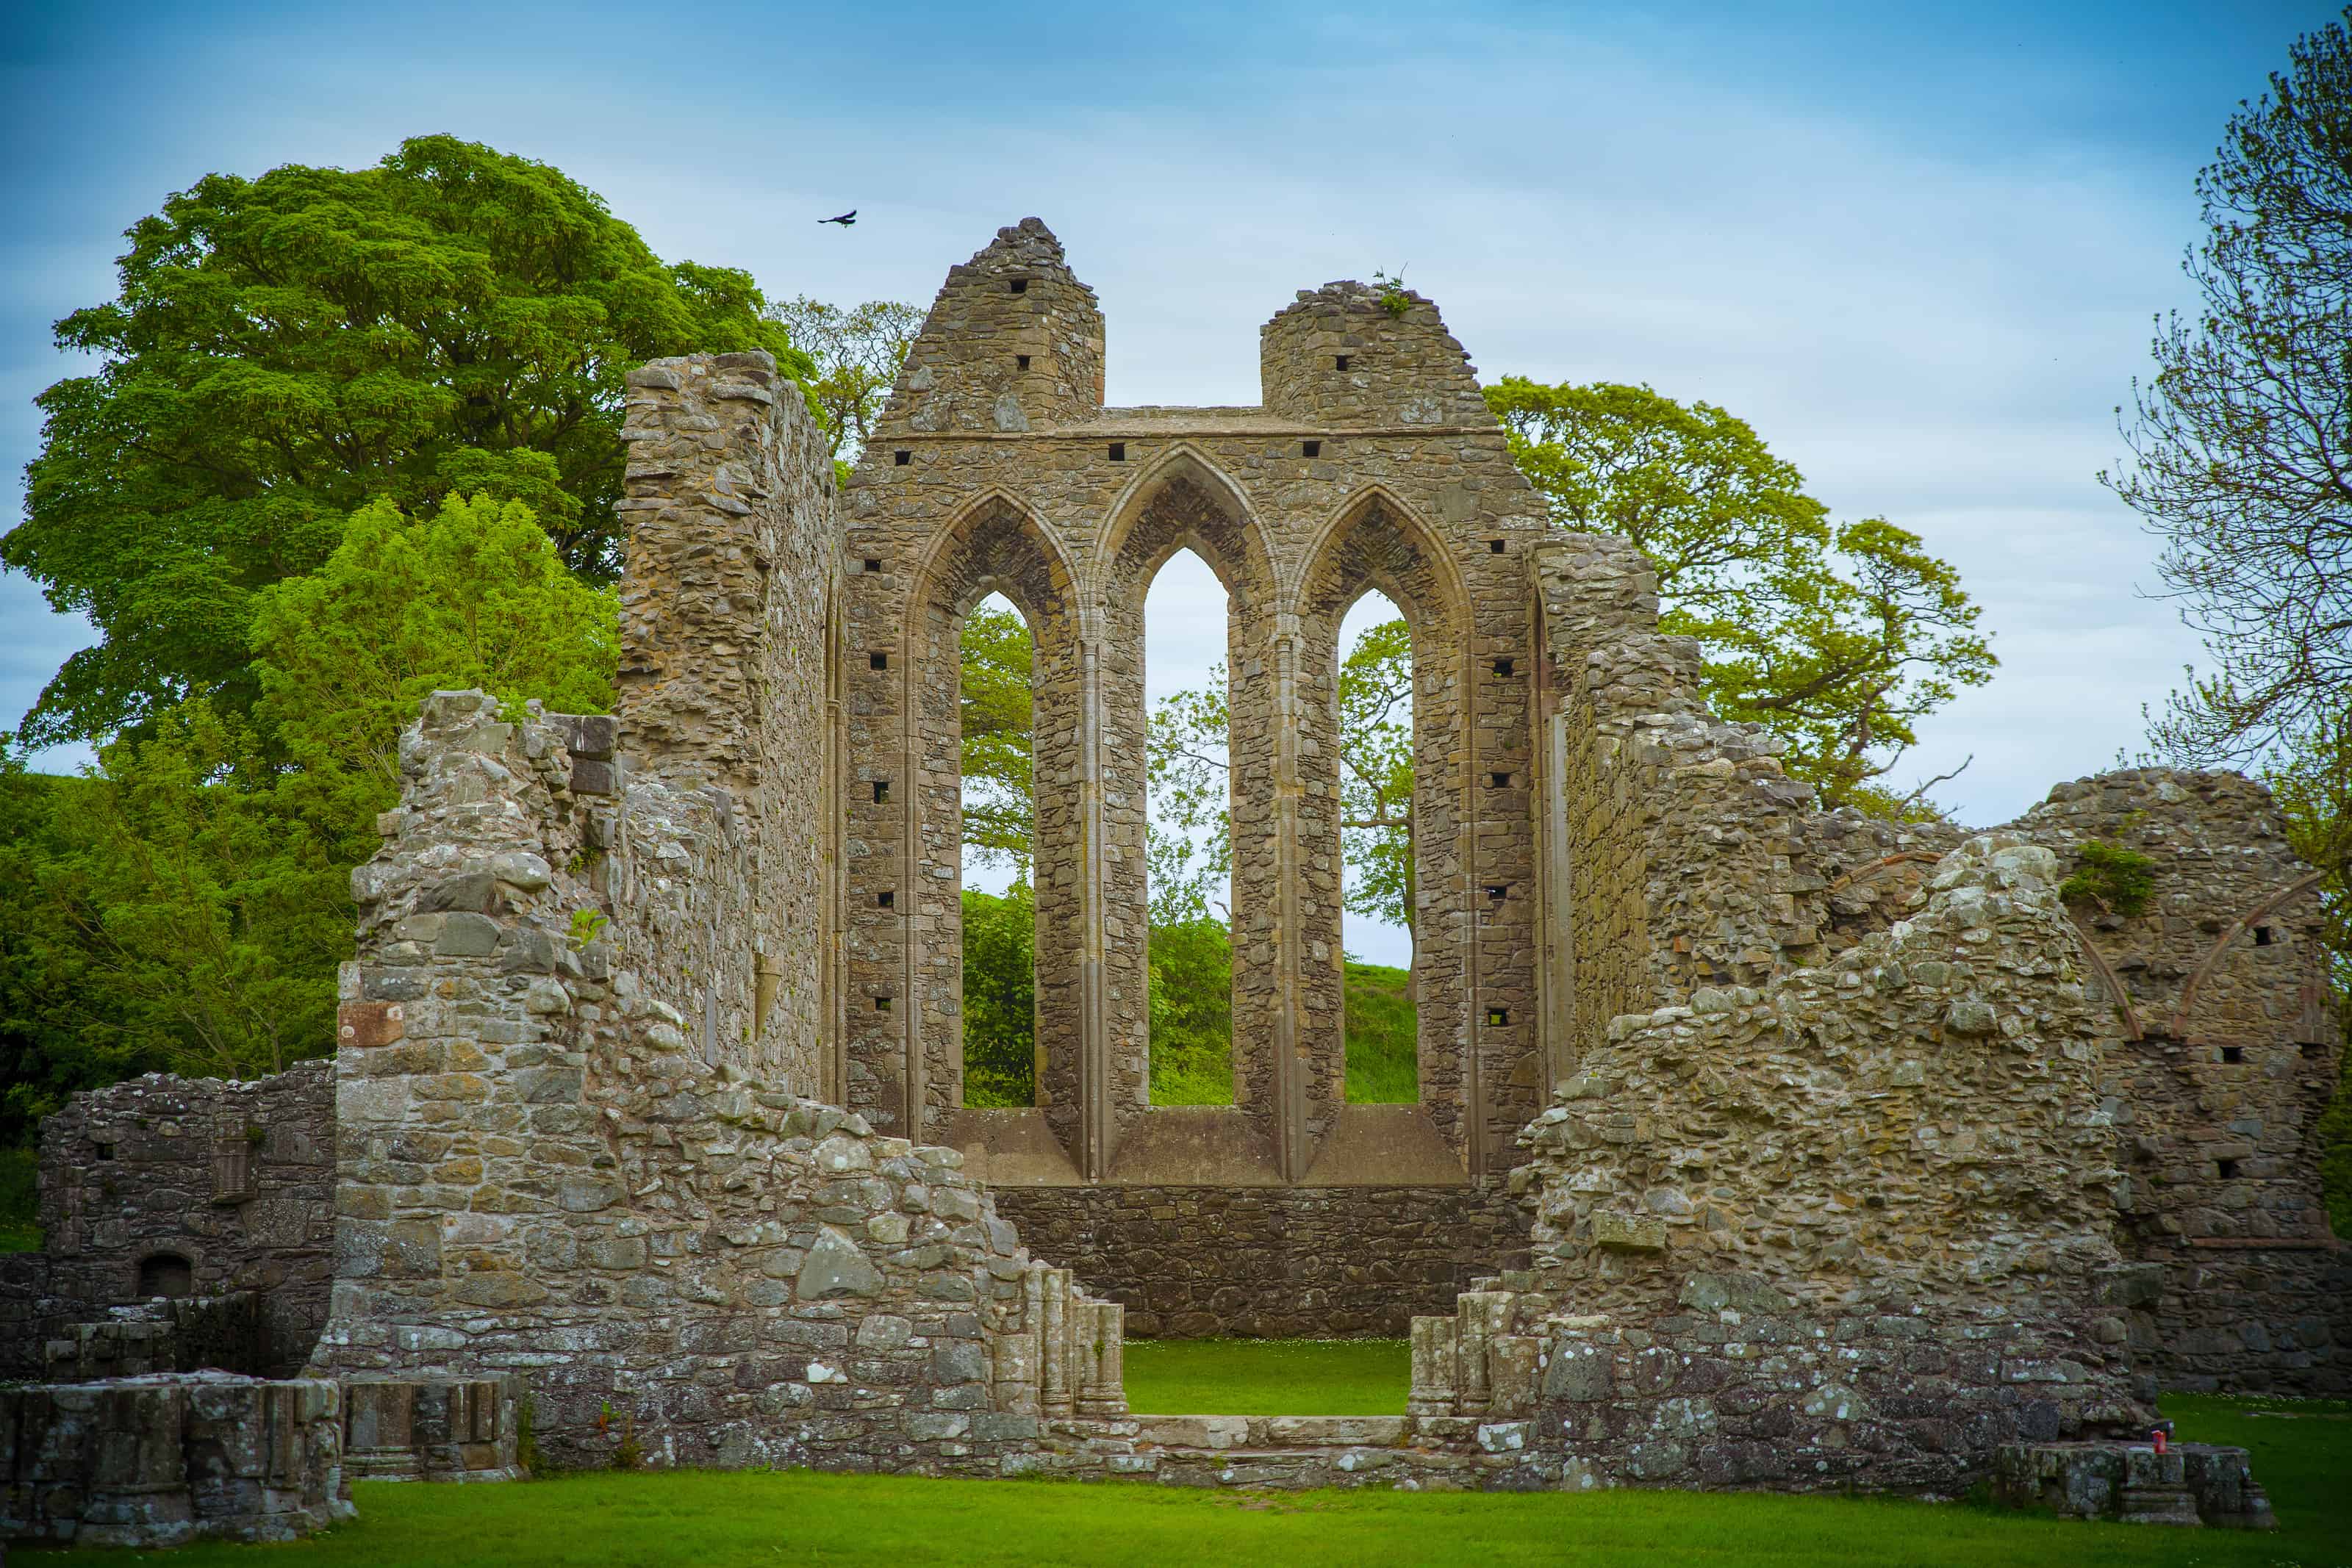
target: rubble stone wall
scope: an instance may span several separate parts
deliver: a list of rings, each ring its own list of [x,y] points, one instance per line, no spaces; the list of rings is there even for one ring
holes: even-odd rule
[[[1685,1003],[1619,1018],[1527,1135],[1534,1155],[1516,1178],[1533,1208],[1533,1270],[1511,1289],[1465,1295],[1454,1317],[1416,1323],[1416,1409],[1539,1414],[1538,1431],[1560,1433],[1560,1462],[1605,1481],[1809,1489],[1846,1486],[1954,1494],[1988,1471],[1997,1444],[2144,1431],[2154,1380],[2134,1377],[2124,1303],[2134,1284],[2113,1241],[2114,1140],[2102,1082],[2096,1008],[2085,996],[2053,852],[2005,833],[1972,839],[1937,862],[1924,905],[1822,965],[1793,970],[1760,987],[1700,987]]]
[[[833,751],[832,626],[840,560],[828,444],[798,392],[763,351],[654,361],[630,372],[624,436],[631,447],[620,514],[630,523],[622,594],[617,722],[572,727],[575,784],[614,803],[582,852],[593,862],[609,853],[612,894],[631,914],[629,961],[659,998],[677,1011],[706,1063],[730,1062],[807,1093],[837,1100],[829,992],[838,781]],[[631,764],[660,785],[643,793],[628,788]],[[616,758],[611,737],[625,733],[628,757]]]
[[[1960,831],[1940,824],[1895,825],[1851,810],[1816,811],[1811,788],[1785,776],[1778,758],[1784,744],[1757,725],[1717,721],[1703,703],[1697,643],[1658,633],[1654,572],[1634,545],[1617,537],[1553,533],[1531,551],[1529,571],[1541,654],[1536,721],[1542,768],[1537,810],[1544,825],[1547,893],[1546,1051],[1552,1082],[1570,1075],[1617,1017],[1685,998],[1698,987],[1763,984],[1795,968],[1822,962],[1890,922]]]
[[[326,1319],[332,1266],[334,1086],[331,1063],[308,1061],[273,1077],[247,1082],[151,1075],[78,1094],[43,1124],[38,1171],[47,1278],[37,1292],[30,1356],[77,1324],[106,1319],[110,1310],[160,1295],[197,1301],[251,1291],[262,1303],[254,1335],[197,1334],[186,1343],[189,1354],[234,1372],[282,1376],[300,1368]]]

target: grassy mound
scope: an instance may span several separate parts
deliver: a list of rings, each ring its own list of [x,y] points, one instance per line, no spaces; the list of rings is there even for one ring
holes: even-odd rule
[[[1415,1007],[1407,991],[1408,972],[1402,968],[1348,961],[1343,969],[1347,1071],[1346,1097],[1349,1103],[1411,1103],[1419,1101]]]

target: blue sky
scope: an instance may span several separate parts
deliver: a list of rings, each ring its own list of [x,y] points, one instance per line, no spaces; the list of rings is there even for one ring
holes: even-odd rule
[[[788,6],[98,5],[18,14],[0,35],[11,224],[0,246],[0,455],[16,486],[39,434],[30,397],[73,366],[48,346],[51,319],[110,295],[121,230],[208,171],[373,162],[406,134],[449,131],[556,164],[604,194],[665,256],[748,267],[773,294],[929,301],[943,273],[1005,223],[1035,213],[1055,228],[1109,316],[1109,394],[1114,402],[1254,402],[1256,327],[1299,287],[1397,267],[1439,303],[1485,374],[1637,381],[1746,416],[1841,517],[1886,514],[1959,565],[2005,664],[1994,684],[1953,704],[1898,778],[1977,759],[1941,796],[1973,822],[2005,821],[2060,781],[2109,765],[2197,650],[2151,588],[2151,543],[2094,477],[2120,450],[2112,411],[2145,367],[2152,316],[2190,303],[2178,260],[2199,233],[2192,183],[2229,116],[2330,6],[2241,0],[2234,4],[1600,5]],[[0,580],[0,726],[10,725],[86,630],[16,576]],[[1153,597],[1153,673],[1176,681],[1216,657],[1217,606],[1174,580]],[[846,234],[812,220],[852,205],[862,221]]]

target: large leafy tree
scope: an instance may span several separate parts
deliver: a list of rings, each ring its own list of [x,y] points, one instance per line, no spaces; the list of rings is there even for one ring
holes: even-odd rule
[[[382,500],[361,508],[319,570],[261,591],[248,635],[257,702],[247,712],[200,695],[159,710],[150,724],[105,746],[96,777],[42,780],[10,764],[0,773],[0,1071],[7,1082],[0,1122],[19,1132],[69,1091],[152,1069],[248,1076],[331,1048],[336,964],[352,951],[349,869],[374,849],[373,817],[397,801],[396,738],[426,691],[479,685],[514,702],[533,695],[578,712],[608,707],[615,665],[616,614],[612,591],[580,583],[521,503],[454,497],[423,519],[407,519]]]
[[[2158,755],[2189,765],[2252,764],[2277,791],[2296,850],[2332,875],[2323,893],[2337,998],[2352,1028],[2352,32],[2342,19],[2297,40],[2266,94],[2239,107],[2197,185],[2208,235],[2183,261],[2198,300],[2193,319],[2161,318],[2152,347],[2157,370],[2121,420],[2129,458],[2103,477],[2162,544],[2158,576],[2206,646],[2207,662],[2152,719],[2150,742]],[[2339,1233],[2352,1234],[2352,1079],[2322,1121],[2331,1212]]]
[[[1926,550],[1919,537],[1878,517],[1833,528],[1793,466],[1772,454],[1746,421],[1703,402],[1685,406],[1643,385],[1548,385],[1509,376],[1486,391],[1517,461],[1562,528],[1622,535],[1641,548],[1657,570],[1662,630],[1700,639],[1707,695],[1719,714],[1761,723],[1786,741],[1788,771],[1815,786],[1825,806],[1853,804],[1885,813],[1916,809],[1918,792],[1901,798],[1877,783],[1916,741],[1916,724],[1965,687],[1987,683],[1997,663],[1955,570]]]
[[[1032,861],[1034,828],[1033,701],[1032,674],[1034,645],[1029,629],[1017,612],[984,601],[967,614],[961,631],[961,693],[963,841],[978,863],[1008,865],[1025,882]]]
[[[289,165],[255,179],[209,174],[129,230],[117,298],[58,322],[58,345],[98,357],[97,368],[43,392],[44,445],[29,467],[25,521],[0,542],[0,559],[39,580],[55,607],[89,615],[104,640],[68,660],[23,725],[28,742],[102,737],[189,695],[220,694],[236,709],[254,696],[246,638],[262,590],[317,568],[336,548],[346,516],[373,497],[418,512],[459,491],[527,502],[572,570],[593,581],[615,570],[620,537],[614,513],[625,456],[617,434],[627,369],[654,355],[766,347],[802,378],[813,373],[744,272],[662,261],[600,198],[552,168],[443,135],[409,140],[375,167],[353,171]]]

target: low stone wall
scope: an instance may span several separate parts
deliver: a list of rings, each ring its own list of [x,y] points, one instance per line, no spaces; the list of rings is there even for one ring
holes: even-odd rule
[[[110,1309],[100,1321],[63,1324],[44,1343],[42,1377],[50,1382],[92,1381],[163,1373],[207,1370],[246,1373],[266,1359],[265,1310],[253,1292],[237,1291],[205,1299],[157,1300]]]
[[[994,1203],[1034,1251],[1070,1268],[1099,1293],[1125,1306],[1127,1332],[1135,1337],[1403,1337],[1414,1314],[1450,1312],[1455,1296],[1480,1276],[1526,1262],[1527,1218],[1508,1194],[1469,1187],[998,1187]]]
[[[1995,1458],[1994,1497],[2013,1507],[2041,1509],[2066,1518],[2259,1530],[2275,1529],[2276,1521],[2262,1487],[2253,1480],[2246,1449],[2192,1443],[2172,1444],[2163,1453],[2146,1443],[2054,1443],[2003,1446]]]
[[[329,1381],[266,1381],[218,1372],[120,1379],[102,1383],[0,1386],[0,1539],[99,1546],[162,1547],[199,1540],[284,1541],[300,1538],[351,1515],[341,1469],[341,1391]]]
[[[352,1479],[467,1481],[514,1479],[525,1473],[519,1447],[522,1405],[520,1380],[511,1375],[472,1377],[362,1375],[343,1379],[345,1470]]]

